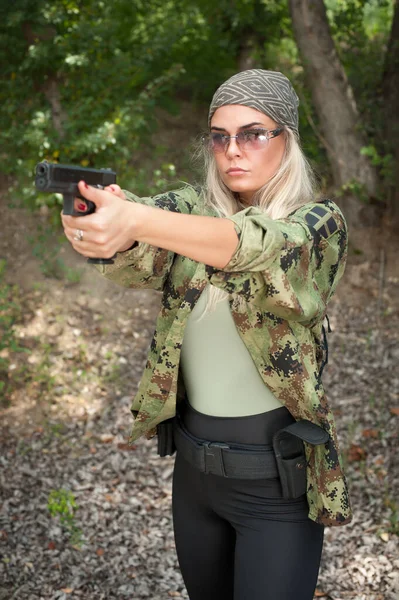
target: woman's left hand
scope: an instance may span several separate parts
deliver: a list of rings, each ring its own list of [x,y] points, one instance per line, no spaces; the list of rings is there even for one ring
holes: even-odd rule
[[[64,231],[66,236],[76,251],[87,257],[110,258],[117,252],[121,252],[131,247],[135,241],[135,233],[138,221],[141,205],[123,200],[120,195],[88,186],[82,180],[78,185],[81,195],[90,200],[96,205],[96,211],[92,214],[80,217],[61,215]],[[75,199],[75,204],[78,210],[82,200]]]

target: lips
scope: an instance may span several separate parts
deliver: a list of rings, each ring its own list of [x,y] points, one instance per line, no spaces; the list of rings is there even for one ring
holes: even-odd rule
[[[226,171],[227,174],[242,173],[248,172],[246,170],[239,168],[234,168],[232,167]]]

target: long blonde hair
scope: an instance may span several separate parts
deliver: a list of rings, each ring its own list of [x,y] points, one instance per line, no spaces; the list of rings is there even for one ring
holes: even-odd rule
[[[291,129],[284,127],[285,143],[285,149],[281,163],[275,174],[255,193],[251,205],[260,208],[272,219],[284,218],[289,214],[303,205],[315,199],[317,191],[314,173],[302,150],[298,139]],[[203,161],[205,168],[205,183],[204,187],[205,199],[205,205],[215,210],[220,217],[228,217],[245,208],[238,194],[231,191],[223,182],[218,171],[213,154],[202,143],[197,154]],[[201,318],[210,310],[214,309],[217,303],[229,296],[226,292],[209,284],[206,291],[208,295],[206,306]]]

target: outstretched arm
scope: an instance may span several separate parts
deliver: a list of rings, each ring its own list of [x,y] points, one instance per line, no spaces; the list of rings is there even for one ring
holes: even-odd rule
[[[76,251],[88,257],[107,258],[118,252],[124,252],[136,241],[147,243],[156,247],[165,249],[217,268],[223,268],[230,260],[238,244],[238,238],[233,223],[227,219],[193,215],[171,212],[137,203],[128,202],[106,191],[86,186],[85,182],[79,182],[79,189],[82,195],[96,204],[96,213],[82,217],[62,217],[66,235]],[[74,239],[77,228],[83,232],[83,240],[79,241]]]

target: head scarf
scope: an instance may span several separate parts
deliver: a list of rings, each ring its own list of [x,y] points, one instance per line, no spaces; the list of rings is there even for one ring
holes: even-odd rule
[[[298,110],[299,100],[289,80],[281,72],[256,69],[252,69],[237,73],[221,85],[214,94],[210,107],[208,121],[209,126],[216,109],[224,105],[237,104],[254,108],[267,115],[279,124],[287,126],[299,136],[298,125]]]

